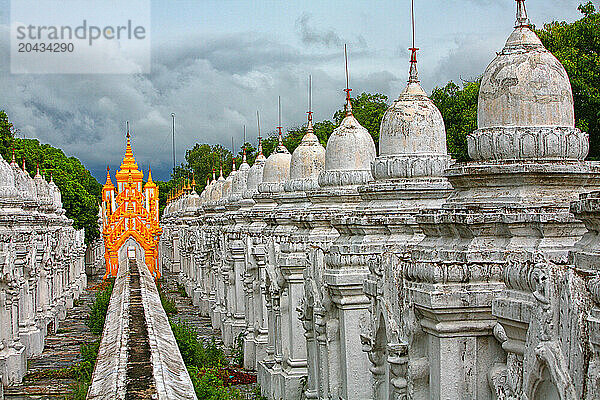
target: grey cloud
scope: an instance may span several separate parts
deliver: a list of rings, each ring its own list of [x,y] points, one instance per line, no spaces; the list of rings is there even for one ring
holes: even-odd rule
[[[183,44],[153,47],[153,69],[150,75],[12,75],[8,73],[8,62],[0,62],[0,86],[5,90],[2,107],[9,113],[9,117],[26,137],[37,137],[41,142],[52,144],[81,159],[100,181],[104,180],[106,163],[110,164],[113,171],[120,163],[124,148],[124,121],[131,121],[134,151],[139,165],[146,170],[151,163],[154,179],[167,179],[171,166],[171,111],[176,113],[176,139],[178,164],[184,158],[185,150],[197,142],[218,143],[229,147],[233,135],[238,146],[241,141],[243,123],[248,126],[248,139],[252,141],[256,133],[255,111],[259,108],[265,133],[276,127],[277,96],[282,95],[284,126],[295,126],[304,123],[306,116],[306,76],[313,73],[314,107],[318,119],[329,118],[343,103],[343,68],[339,50],[317,54],[287,46],[258,34],[246,34],[216,36],[202,41],[191,38]],[[382,91],[388,87],[394,75],[382,73],[354,77],[355,91]],[[351,53],[355,61],[368,59],[368,51],[361,50]],[[335,76],[330,74],[331,63],[340,59],[340,68],[335,68]],[[0,40],[0,52],[8,53],[7,40]]]
[[[322,45],[328,47],[340,47],[344,42],[340,36],[333,30],[320,31],[314,27],[310,25],[311,14],[305,12],[300,16],[296,22],[296,26],[299,32],[302,42],[307,45],[314,45],[312,44]]]
[[[447,55],[441,58],[431,76],[431,80],[438,85],[442,85],[451,80],[458,84],[463,80],[469,81],[474,80],[481,76],[484,72],[486,67],[492,60],[496,53],[503,44],[504,39],[498,35],[497,37],[491,36],[484,37],[477,35],[464,35],[455,39],[456,47],[450,51]]]

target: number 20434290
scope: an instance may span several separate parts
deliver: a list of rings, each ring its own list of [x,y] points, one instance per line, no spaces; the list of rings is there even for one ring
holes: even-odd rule
[[[74,52],[74,43],[32,43],[26,42],[28,43],[18,43],[18,52],[22,53],[29,52],[57,52],[55,53]]]

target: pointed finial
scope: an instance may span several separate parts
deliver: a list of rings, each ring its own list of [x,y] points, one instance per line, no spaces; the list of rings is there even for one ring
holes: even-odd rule
[[[129,121],[126,121],[126,129],[127,133],[126,136],[129,140],[130,136]]]
[[[12,158],[11,165],[16,165],[15,156],[15,150],[13,146],[12,151]]]
[[[243,156],[242,163],[247,163],[246,146],[246,125],[243,126],[244,132],[244,139],[243,152]]]
[[[24,172],[26,169],[25,158],[23,158],[22,161],[22,168]]]
[[[236,161],[235,157],[232,157],[232,172],[235,172],[236,170]]]
[[[258,155],[263,155],[262,142],[261,132],[260,125],[260,121],[259,112],[257,109],[257,116],[258,134]]]
[[[220,172],[219,178],[223,178],[223,168],[221,163],[220,167],[220,171],[219,174]]]
[[[154,182],[152,180],[151,171],[151,167],[149,167],[149,169],[148,182],[146,183],[150,183]]]
[[[40,175],[39,164],[39,162],[37,162],[36,165],[36,175]]]
[[[108,165],[107,166],[107,171],[106,184],[112,184],[110,176],[110,169]]]
[[[51,171],[49,172],[50,178],[50,183],[53,183],[53,172]]]
[[[349,88],[349,74],[348,63],[347,50],[347,46],[348,45],[344,44],[345,67],[346,79],[346,89],[343,90],[346,92],[346,102],[345,106],[346,116],[351,116],[352,114],[352,107],[350,97],[350,92],[353,90]]]
[[[277,127],[278,129],[278,145],[281,146],[283,145],[282,139],[281,112],[281,98],[282,97],[278,96],[278,118],[279,126]]]
[[[216,178],[215,169],[213,166],[212,171],[212,180],[214,181]]]
[[[309,75],[308,96],[308,113],[307,111],[308,117],[307,132],[312,133],[313,133],[313,122],[312,101],[312,75]]]
[[[417,62],[417,51],[419,50],[415,45],[415,28],[414,5],[414,0],[411,0],[411,13],[412,35],[412,47],[408,49],[411,51],[410,67],[409,76],[409,83],[418,83],[419,81],[418,77]]]
[[[517,4],[516,23],[515,29],[516,28],[529,28],[530,24],[530,20],[528,18],[525,4],[525,0],[516,0]]]

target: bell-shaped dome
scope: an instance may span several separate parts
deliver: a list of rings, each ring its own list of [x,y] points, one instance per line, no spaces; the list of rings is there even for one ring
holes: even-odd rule
[[[237,175],[237,171],[235,165],[235,160],[233,160],[233,164],[232,171],[225,180],[225,181],[222,187],[222,191],[221,202],[223,203],[228,202],[230,197],[232,193],[233,181],[236,175]]]
[[[519,26],[514,30],[503,49],[486,69],[481,83],[478,106],[478,128],[521,126],[519,127],[544,126],[575,127],[574,106],[571,85],[564,67],[543,45],[534,32],[527,26]]]
[[[4,200],[17,201],[21,200],[16,188],[15,183],[13,168],[0,156],[0,199]]]
[[[192,215],[200,208],[201,204],[201,198],[194,189],[185,197],[184,209],[184,213]]]
[[[37,195],[34,181],[26,171],[25,166],[24,159],[23,162],[23,169],[21,169],[15,161],[14,152],[13,150],[13,157],[12,161],[10,165],[12,166],[14,175],[15,186],[20,196],[23,201],[33,203],[37,203]]]
[[[200,196],[202,204],[205,204],[207,201],[208,195],[209,197],[210,190],[212,190],[212,183],[210,180],[210,178],[207,178],[207,180],[206,185],[204,189],[201,193]]]
[[[312,112],[309,112],[307,131],[297,148],[293,151],[290,164],[290,180],[284,184],[285,191],[301,191],[318,189],[318,179],[320,172],[324,169],[325,161],[325,149],[320,143],[318,138],[314,133],[312,121]]]
[[[380,154],[372,165],[372,173],[376,180],[399,178],[406,178],[428,176],[441,176],[449,163],[449,156],[447,155],[445,126],[441,113],[419,84],[416,53],[417,49],[413,47],[412,52],[408,85],[398,98],[386,111],[382,119],[380,130],[379,143]]]
[[[444,122],[440,111],[428,97],[418,82],[410,82],[406,88],[399,97],[386,111],[382,119],[379,140],[379,154],[383,156],[389,155],[410,154],[447,154],[446,145],[446,136]]]
[[[37,198],[42,208],[54,210],[54,194],[50,186],[46,180],[42,177],[39,171],[39,166],[37,172],[34,178],[35,187],[36,187]]]
[[[210,201],[211,203],[215,203],[219,201],[221,199],[222,195],[222,189],[225,182],[225,178],[223,177],[222,168],[222,166],[220,170],[220,175],[212,189],[210,197]]]
[[[54,183],[52,175],[50,175],[50,180],[49,184],[50,190],[52,194],[53,200],[53,206],[57,211],[58,212],[62,211],[63,204],[62,203],[62,196],[60,190],[56,184]]]
[[[326,146],[325,163],[324,171],[320,173],[319,180],[319,186],[341,186],[363,184],[371,180],[371,162],[375,159],[376,151],[374,142],[369,132],[362,126],[359,123],[353,115],[349,96],[346,102],[346,115],[339,127],[335,129],[329,138]]]
[[[279,135],[279,145],[266,160],[263,173],[263,178],[262,183],[259,184],[259,191],[263,193],[276,193],[282,191],[284,182],[288,181],[290,177],[290,171],[291,155],[282,142],[282,134],[280,128]]]
[[[263,176],[266,159],[262,151],[262,144],[259,142],[258,154],[253,164],[250,168],[248,172],[247,183],[247,188],[243,195],[243,199],[252,199],[253,195],[258,194],[258,188],[259,184],[263,182]]]
[[[504,48],[488,66],[482,78],[478,103],[478,130],[468,137],[469,155],[474,159],[583,159],[588,154],[588,136],[575,128],[573,95],[569,79],[563,66],[542,44],[540,40],[530,28],[523,0],[517,3],[517,23]]]
[[[232,193],[230,197],[230,201],[235,202],[240,201],[242,198],[244,193],[247,189],[247,181],[249,173],[250,167],[247,161],[245,149],[244,148],[243,158],[238,171],[233,180],[232,187]]]

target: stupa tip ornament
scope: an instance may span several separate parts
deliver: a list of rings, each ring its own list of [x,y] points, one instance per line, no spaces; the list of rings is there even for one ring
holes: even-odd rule
[[[414,7],[410,7],[413,24],[413,36],[409,66],[409,76],[407,85],[400,95],[386,111],[384,115],[380,126],[379,155],[372,164],[372,174],[376,180],[415,178],[422,177],[441,177],[449,164],[450,158],[447,154],[445,126],[442,115],[439,110],[427,95],[420,85],[417,67],[417,53],[419,49],[415,46],[414,31]]]
[[[362,126],[353,115],[350,96],[348,64],[346,45],[344,50],[346,65],[346,109],[346,115],[339,127],[335,129],[329,138],[326,147],[324,171],[320,173],[318,180],[320,186],[347,186],[364,184],[371,180],[371,162],[375,159],[376,153],[374,141],[367,129]]]
[[[318,177],[320,173],[324,168],[325,160],[325,149],[320,143],[317,136],[314,134],[312,104],[312,78],[309,76],[309,105],[307,115],[307,131],[297,148],[293,151],[290,164],[290,179],[284,185],[285,191],[304,191],[318,189]]]
[[[265,193],[275,193],[283,191],[283,186],[284,182],[288,181],[290,177],[290,169],[291,155],[285,146],[283,145],[281,117],[281,102],[279,97],[279,126],[277,127],[278,131],[278,147],[272,152],[270,156],[266,159],[263,172],[262,181],[259,186],[259,191]]]
[[[524,0],[517,0],[517,22],[514,30],[508,39],[503,49],[490,64],[482,77],[478,103],[478,130],[468,136],[468,147],[470,157],[475,160],[520,160],[525,159],[548,160],[584,160],[589,150],[588,135],[575,128],[574,106],[572,90],[568,76],[563,66],[543,45],[540,40],[530,27]]]
[[[525,4],[525,0],[516,0],[517,4],[517,14],[516,19],[515,28],[529,28],[530,26],[530,21],[527,15],[526,7]]]

